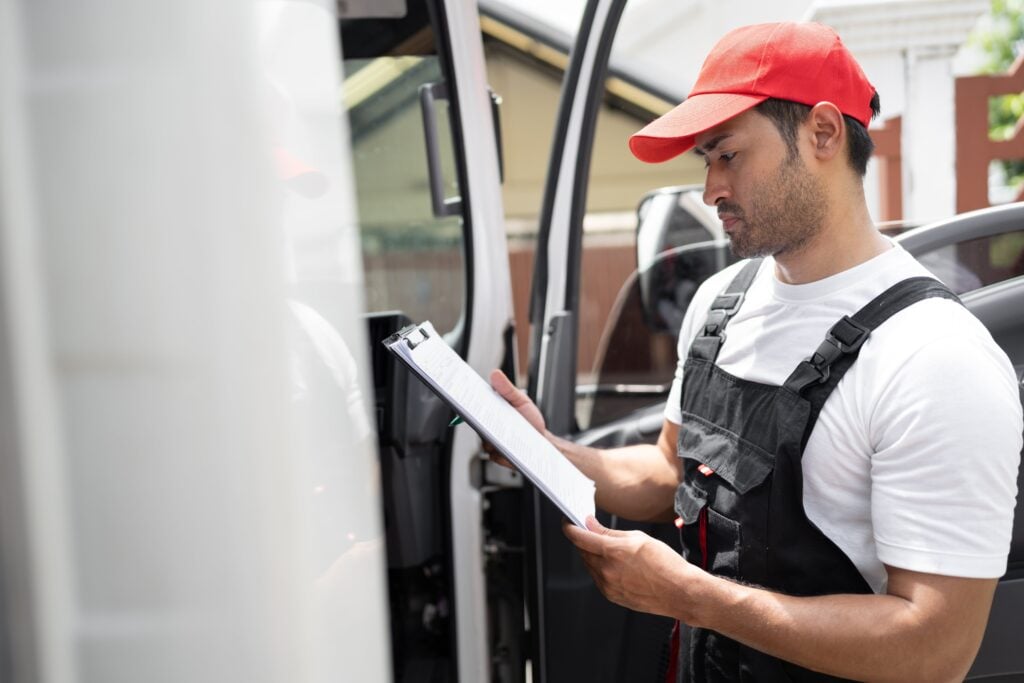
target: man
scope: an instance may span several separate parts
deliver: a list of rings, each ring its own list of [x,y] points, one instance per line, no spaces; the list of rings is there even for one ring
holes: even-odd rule
[[[745,27],[727,34],[710,53],[688,100],[632,137],[629,147],[642,161],[659,162],[693,149],[706,163],[705,202],[716,207],[741,262],[711,278],[694,297],[679,335],[679,364],[658,445],[599,451],[548,436],[596,484],[598,507],[640,521],[678,517],[684,556],[641,533],[610,530],[589,519],[589,530],[565,526],[604,596],[628,608],[678,618],[678,681],[963,680],[980,644],[997,578],[1006,570],[1022,428],[1021,408],[1012,367],[980,323],[909,255],[875,230],[864,201],[863,176],[872,147],[865,128],[879,109],[876,92],[834,32],[820,25],[790,23]],[[542,432],[545,424],[535,407],[497,371],[491,383]]]

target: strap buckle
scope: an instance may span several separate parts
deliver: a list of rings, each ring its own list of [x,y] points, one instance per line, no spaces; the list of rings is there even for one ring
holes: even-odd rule
[[[731,316],[739,309],[745,297],[745,292],[738,292],[734,293],[726,293],[718,295],[713,301],[710,307],[713,310],[721,310],[727,315]]]
[[[844,316],[829,330],[828,337],[838,348],[843,353],[851,353],[857,351],[867,339],[870,333],[870,329],[853,320],[848,316]]]
[[[724,294],[716,296],[711,305],[704,327],[704,336],[724,336],[722,331],[729,319],[739,310],[744,298],[744,292]]]
[[[801,363],[786,382],[786,387],[798,393],[812,385],[826,382],[830,379],[832,365],[844,355],[856,353],[867,339],[871,330],[847,316],[843,316],[829,331],[826,337],[809,359]]]
[[[709,311],[704,327],[704,336],[718,336],[722,335],[722,330],[729,317],[726,311],[715,309]]]
[[[829,378],[832,364],[843,355],[856,352],[868,338],[870,330],[856,322],[848,316],[843,316],[829,331],[826,339],[822,342],[808,361],[820,375],[818,382],[825,382]]]

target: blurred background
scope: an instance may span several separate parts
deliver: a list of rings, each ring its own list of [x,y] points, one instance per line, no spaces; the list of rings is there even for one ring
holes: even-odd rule
[[[1023,105],[1024,72],[1016,70],[1024,32],[1024,4],[1017,0],[911,0],[888,2],[787,0],[773,3],[695,0],[667,3],[650,0],[628,2],[613,45],[591,162],[584,229],[578,366],[581,385],[594,380],[601,331],[623,283],[633,269],[637,207],[645,194],[657,188],[702,183],[703,167],[691,154],[654,166],[633,159],[626,146],[628,136],[681,101],[691,88],[703,57],[720,35],[739,25],[764,21],[813,19],[835,27],[880,92],[882,111],[870,128],[877,145],[865,184],[875,220],[897,229],[944,218],[959,212],[1016,200],[1024,177],[1024,139],[1015,136]],[[517,329],[526,330],[534,247],[561,83],[585,2],[581,0],[481,0],[480,7],[489,85],[500,99],[500,123],[504,169],[503,193]],[[389,308],[413,311],[450,327],[458,317],[459,303],[435,299],[431,293],[448,289],[437,280],[460,273],[457,229],[439,224],[429,233],[403,237],[401,229],[372,221],[379,182],[404,185],[412,206],[415,187],[426,187],[417,164],[402,165],[386,155],[365,160],[358,181],[370,310]],[[404,116],[396,116],[375,135],[391,138],[394,150],[405,150],[417,124],[410,94]],[[423,239],[431,240],[429,262],[416,257]],[[360,119],[353,124],[357,151],[376,142],[360,143]],[[527,334],[519,333],[519,356],[526,359]],[[419,284],[387,288],[383,281]],[[346,64],[350,81],[357,66]]]

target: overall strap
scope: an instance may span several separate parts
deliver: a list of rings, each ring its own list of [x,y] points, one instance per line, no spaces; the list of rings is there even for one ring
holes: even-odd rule
[[[763,259],[751,259],[739,272],[722,293],[715,298],[711,305],[703,328],[691,344],[689,357],[714,362],[725,339],[724,329],[730,320],[740,308],[746,292],[755,278]]]
[[[830,329],[825,339],[810,358],[800,363],[783,385],[787,388],[803,396],[811,403],[811,418],[804,436],[805,443],[821,409],[828,397],[858,356],[861,347],[872,331],[895,314],[907,307],[924,299],[935,297],[950,299],[960,303],[959,298],[942,283],[932,277],[912,277],[897,283],[871,301],[852,316],[845,316]]]

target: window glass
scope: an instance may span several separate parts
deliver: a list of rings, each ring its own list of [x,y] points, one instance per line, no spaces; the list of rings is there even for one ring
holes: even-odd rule
[[[956,293],[960,294],[1024,274],[1024,229],[997,235],[982,237],[943,247],[918,256],[918,260]]]
[[[640,87],[613,57],[605,84],[605,98],[598,111],[589,176],[580,268],[579,321],[576,418],[580,430],[600,426],[621,410],[604,411],[599,404],[643,407],[659,401],[658,394],[650,395],[651,388],[671,381],[675,366],[674,337],[677,329],[668,334],[649,330],[626,330],[630,280],[637,267],[636,238],[639,205],[652,190],[704,182],[703,163],[694,155],[683,155],[662,164],[644,164],[629,153],[628,137],[673,106],[676,98],[652,93]],[[685,209],[674,212],[670,232],[677,245],[708,238],[706,231],[694,227]],[[612,47],[613,56],[623,40],[629,41],[629,5]],[[637,340],[641,336],[650,341],[626,343],[621,334]],[[617,355],[623,362],[612,362]]]
[[[667,397],[677,362],[677,339],[682,320],[697,289],[707,278],[737,260],[725,241],[703,241],[669,249],[657,256],[650,266],[628,277],[610,314],[597,350],[594,366],[595,384],[581,391],[581,398],[587,399],[589,427],[597,427],[657,403],[663,403]]]
[[[342,21],[342,36],[344,81],[343,96],[350,123],[368,312],[399,310],[417,322],[430,319],[438,330],[447,331],[456,327],[464,308],[466,279],[463,246],[463,214],[437,218],[432,207],[421,86],[445,81],[425,3],[410,2],[404,18]],[[439,99],[434,103],[441,180],[446,198],[459,197],[454,145],[447,101]]]
[[[617,244],[602,244],[597,233],[585,231],[581,266],[580,321],[580,365],[577,376],[577,422],[581,429],[592,428],[664,399],[676,366],[675,340],[690,298],[703,279],[730,263],[729,251],[713,245],[713,239],[724,237],[718,217],[704,206],[697,186],[680,186],[648,192],[640,202],[629,229],[619,231]],[[600,259],[612,262],[613,257],[629,268],[621,274]],[[588,216],[592,222],[599,213],[593,212]]]

